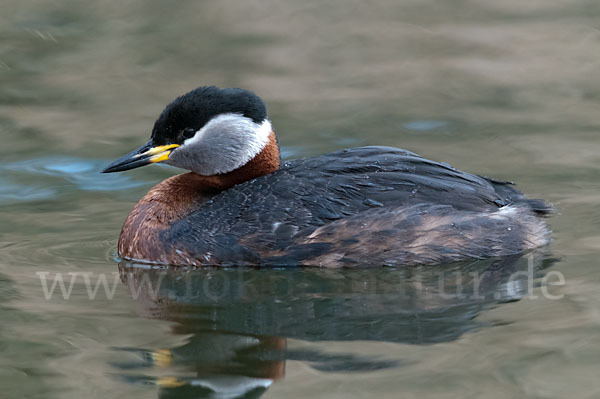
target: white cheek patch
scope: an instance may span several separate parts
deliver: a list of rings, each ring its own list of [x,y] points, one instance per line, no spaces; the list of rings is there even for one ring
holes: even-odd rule
[[[166,163],[171,165],[190,170],[203,175],[212,175],[230,172],[244,165],[264,149],[269,140],[272,129],[271,122],[267,119],[259,124],[240,114],[227,113],[216,116],[195,133],[193,137],[187,140],[173,152]]]

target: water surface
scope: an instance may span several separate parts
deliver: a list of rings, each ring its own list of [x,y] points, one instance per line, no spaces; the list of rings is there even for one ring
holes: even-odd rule
[[[0,8],[0,285],[0,398],[194,397],[335,398],[389,397],[600,398],[597,374],[600,328],[597,258],[600,253],[600,150],[599,121],[600,83],[596,77],[600,61],[599,5],[594,1],[443,1],[220,2],[54,2],[5,0]],[[286,158],[308,156],[344,147],[375,144],[398,146],[472,172],[517,182],[529,196],[549,199],[559,210],[551,220],[554,241],[549,251],[506,260],[475,262],[450,267],[338,271],[316,270],[151,270],[116,259],[116,238],[125,217],[133,205],[154,183],[178,171],[171,168],[151,167],[122,174],[100,175],[101,166],[145,142],[156,117],[172,98],[202,84],[250,88],[265,99]],[[66,300],[58,284],[49,300],[46,295],[57,275],[64,277]]]

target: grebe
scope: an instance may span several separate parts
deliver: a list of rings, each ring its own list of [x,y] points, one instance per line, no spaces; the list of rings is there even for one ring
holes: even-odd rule
[[[549,244],[549,231],[541,217],[551,212],[551,207],[542,200],[528,199],[509,183],[470,174],[401,149],[375,146],[348,149],[314,157],[281,163],[278,143],[262,100],[252,92],[241,89],[222,89],[211,86],[197,88],[177,98],[164,109],[155,123],[149,142],[109,165],[103,172],[118,172],[160,162],[192,171],[168,178],[151,189],[135,206],[123,225],[118,242],[118,253],[122,258],[157,264],[200,266],[290,266],[294,265],[332,267],[379,265],[395,266],[442,263],[511,255]]]

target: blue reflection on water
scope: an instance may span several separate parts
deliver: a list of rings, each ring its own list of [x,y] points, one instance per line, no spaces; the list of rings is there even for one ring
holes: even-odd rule
[[[417,120],[403,124],[403,127],[409,130],[416,131],[428,131],[448,127],[449,123],[444,121],[434,120]]]
[[[75,161],[67,163],[62,163],[48,164],[44,166],[46,170],[64,174],[71,174],[88,172],[95,169],[93,164],[89,162],[83,161]]]
[[[42,180],[36,179],[36,177],[52,177],[64,180],[74,185],[78,189],[86,191],[114,191],[141,186],[148,182],[133,179],[127,175],[119,174],[100,174],[100,170],[108,163],[104,160],[89,160],[73,157],[47,157],[2,164],[0,164],[0,172],[3,176],[0,180],[0,202],[31,201],[46,199],[55,197],[59,191],[64,191],[64,184],[53,184],[46,179]]]
[[[35,187],[10,182],[5,179],[0,179],[0,202],[9,202],[32,201],[46,199],[55,196],[56,192],[54,189]]]

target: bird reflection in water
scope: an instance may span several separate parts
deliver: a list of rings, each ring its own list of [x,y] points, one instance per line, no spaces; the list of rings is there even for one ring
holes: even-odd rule
[[[298,268],[285,270],[240,268],[218,269],[153,268],[128,262],[119,264],[122,282],[127,285],[143,317],[174,321],[173,334],[188,336],[185,344],[171,348],[119,348],[141,357],[139,362],[114,364],[127,381],[159,385],[159,398],[258,398],[275,382],[284,377],[286,359],[302,361],[321,371],[363,371],[402,366],[402,359],[383,359],[352,355],[331,355],[324,352],[288,349],[286,343],[287,338],[311,341],[348,341],[363,340],[423,344],[452,341],[469,331],[487,326],[476,319],[480,312],[503,302],[514,301],[529,295],[541,272],[555,261],[540,251],[528,255],[433,267],[323,270]],[[153,377],[138,374],[141,370],[170,377]]]

